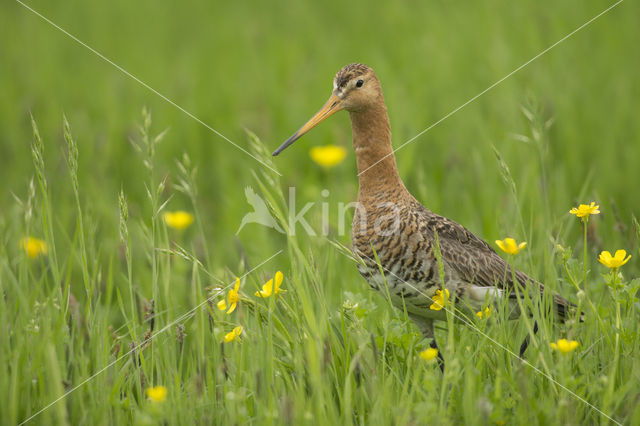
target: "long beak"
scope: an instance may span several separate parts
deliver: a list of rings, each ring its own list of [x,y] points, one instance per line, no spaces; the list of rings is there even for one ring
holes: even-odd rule
[[[273,152],[272,156],[276,156],[310,130],[317,125],[335,113],[343,109],[342,100],[334,94],[332,94],[328,101],[324,105],[314,116],[287,140],[277,149]]]

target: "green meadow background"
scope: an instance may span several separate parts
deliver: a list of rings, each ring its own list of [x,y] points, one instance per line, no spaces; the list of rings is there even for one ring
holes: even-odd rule
[[[1,423],[56,424],[596,424],[640,423],[639,280],[640,152],[639,8],[637,2],[625,1],[396,153],[401,175],[410,191],[429,208],[459,222],[489,242],[510,236],[529,245],[513,262],[577,304],[579,285],[586,322],[559,324],[530,302],[532,317],[509,322],[500,312],[488,319],[436,330],[448,366],[445,373],[417,356],[428,344],[405,315],[368,287],[345,252],[350,236],[338,234],[338,204],[356,200],[356,168],[347,113],[337,114],[272,161],[269,155],[328,99],[334,74],[346,63],[363,62],[374,68],[382,82],[396,148],[614,3],[607,1],[445,1],[376,3],[368,1],[276,2],[28,1],[28,5],[282,174],[274,173],[14,0],[0,3],[0,394]],[[305,217],[319,235],[285,234],[251,223],[236,234],[243,216],[252,210],[243,193],[248,185],[269,202],[278,220],[288,217],[288,187],[296,187],[296,206],[316,202]],[[596,261],[601,250],[625,249],[633,257],[621,268],[620,288],[607,287],[606,268]],[[310,160],[309,148],[329,143],[349,148],[346,160],[326,170]],[[572,206],[594,200],[603,213],[590,219],[585,252],[582,223],[568,212]],[[164,225],[162,211],[188,210],[197,221],[181,233]],[[242,277],[239,308],[229,315],[215,308],[238,276]],[[263,300],[252,295],[278,270],[284,272],[283,294]],[[29,259],[18,242],[27,235],[47,240],[48,254]],[[542,325],[523,362],[504,349],[516,352],[534,318]],[[578,350],[566,355],[553,352],[548,343],[566,337],[579,341]],[[153,403],[144,396],[147,387],[166,386],[166,401]],[[322,201],[329,205],[330,235],[321,235]],[[240,342],[220,342],[238,324],[244,327]],[[73,392],[40,413],[68,390]]]

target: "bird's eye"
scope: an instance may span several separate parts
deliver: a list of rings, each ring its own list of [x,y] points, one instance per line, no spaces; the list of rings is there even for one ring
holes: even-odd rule
[[[357,87],[362,87],[364,83],[365,82],[361,79],[357,81],[356,86]]]

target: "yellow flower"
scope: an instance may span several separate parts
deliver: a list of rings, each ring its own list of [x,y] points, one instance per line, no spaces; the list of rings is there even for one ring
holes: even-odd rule
[[[625,258],[626,254],[626,250],[617,250],[614,257],[612,257],[610,251],[602,251],[599,256],[598,260],[603,264],[608,267],[612,269],[616,269],[625,264],[630,259],[631,255],[630,255]]]
[[[490,316],[492,315],[492,311],[489,306],[483,310],[477,312],[476,315],[479,319],[491,317]]]
[[[256,291],[254,296],[263,297],[269,297],[273,294],[277,295],[278,294],[285,291],[280,289],[281,284],[283,280],[283,275],[281,271],[277,271],[274,279],[271,279],[264,284],[261,291]],[[274,286],[274,280],[275,282],[275,289]]]
[[[523,249],[527,246],[527,242],[521,242],[520,244],[516,244],[516,241],[512,238],[506,238],[503,240],[496,240],[495,242],[501,250],[508,254],[512,255],[516,255]]]
[[[217,307],[221,310],[227,310],[226,314],[230,314],[236,309],[239,298],[238,294],[240,285],[240,279],[236,278],[234,289],[231,289],[228,293],[227,300],[223,299],[217,303]]]
[[[346,149],[343,147],[335,145],[327,145],[325,146],[318,146],[312,147],[310,151],[310,155],[313,161],[322,166],[329,168],[334,166],[338,164],[343,161],[346,156]]]
[[[442,290],[437,290],[435,295],[434,295],[432,299],[434,303],[430,305],[430,309],[432,310],[436,310],[437,311],[443,309],[444,305],[446,304],[448,300],[450,295],[449,290],[445,288],[444,292],[444,296]]]
[[[590,205],[581,204],[577,207],[572,208],[569,212],[575,215],[580,218],[587,217],[592,214],[598,214],[600,213],[599,209],[599,205],[595,205],[595,202],[591,202]]]
[[[164,386],[154,386],[156,387],[151,387],[146,389],[146,395],[151,401],[156,402],[163,402],[166,398],[167,392],[167,388]]]
[[[566,339],[561,339],[556,342],[551,342],[550,345],[553,349],[565,354],[569,353],[576,349],[579,345],[578,341],[573,340],[569,341]]]
[[[236,326],[231,332],[227,333],[224,337],[224,343],[228,343],[235,340],[240,340],[239,337],[243,330],[242,326]]]
[[[163,218],[166,225],[170,227],[178,230],[182,230],[186,228],[192,224],[194,220],[194,216],[190,213],[185,211],[180,211],[170,212],[168,211],[163,213]]]
[[[47,246],[45,241],[32,237],[27,237],[20,240],[20,245],[24,250],[29,258],[37,258],[40,254],[45,255],[47,254]]]
[[[425,350],[424,350],[419,353],[420,358],[421,358],[426,361],[431,361],[437,357],[438,353],[438,349],[434,348],[429,348]]]

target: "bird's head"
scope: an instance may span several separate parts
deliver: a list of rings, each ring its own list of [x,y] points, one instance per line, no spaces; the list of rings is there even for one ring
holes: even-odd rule
[[[273,156],[277,155],[294,142],[318,124],[337,112],[344,109],[350,112],[356,112],[364,110],[379,103],[382,93],[379,81],[373,69],[363,64],[355,63],[344,66],[336,75],[333,82],[333,90],[329,99],[320,110],[274,152]]]

